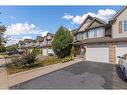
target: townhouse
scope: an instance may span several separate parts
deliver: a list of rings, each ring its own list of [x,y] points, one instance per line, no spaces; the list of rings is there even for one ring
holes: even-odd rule
[[[77,30],[75,30],[74,34],[75,38],[73,44],[75,46],[76,50],[76,54],[79,55],[81,47],[83,46],[86,48],[85,59],[88,61],[93,61],[100,62],[111,63],[115,64],[118,63],[119,58],[118,60],[117,56],[122,56],[127,53],[127,6],[124,6],[112,19],[112,20],[108,22],[108,23],[98,18],[90,16],[87,16],[87,17],[80,26]]]
[[[23,39],[25,40],[20,40],[18,43],[18,49],[19,51],[28,52],[32,52],[33,47],[35,42],[35,40],[29,39]]]
[[[53,41],[54,34],[48,33],[47,34],[47,35],[43,37],[42,36],[38,36],[37,35],[36,40],[28,39],[24,39],[23,41],[19,41],[18,45],[19,49],[18,50],[26,52],[32,52],[33,48],[39,48],[41,51],[41,53],[43,56],[54,55],[54,53],[51,45],[52,39]]]
[[[40,45],[42,49],[42,55],[46,56],[50,55],[54,55],[54,53],[52,47],[52,41],[54,37],[54,34],[50,33],[46,33],[48,34],[45,36],[44,35],[43,41]]]

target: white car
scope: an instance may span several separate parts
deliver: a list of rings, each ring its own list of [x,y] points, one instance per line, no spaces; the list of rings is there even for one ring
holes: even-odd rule
[[[127,59],[123,57],[118,56],[119,59],[120,57],[118,64],[120,68],[123,73],[123,76],[124,80],[127,80]]]

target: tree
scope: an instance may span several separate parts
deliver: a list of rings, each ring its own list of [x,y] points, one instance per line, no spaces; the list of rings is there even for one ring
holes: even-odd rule
[[[6,43],[6,39],[4,38],[4,34],[6,30],[6,27],[4,25],[0,25],[0,46],[3,46],[4,43]]]
[[[59,58],[63,58],[71,54],[71,50],[72,46],[71,44],[73,41],[73,36],[72,36],[70,31],[67,29],[61,26],[56,33],[54,38],[52,42],[52,45],[54,52]]]
[[[6,49],[8,51],[14,51],[18,49],[18,45],[16,43],[15,45],[7,46]]]

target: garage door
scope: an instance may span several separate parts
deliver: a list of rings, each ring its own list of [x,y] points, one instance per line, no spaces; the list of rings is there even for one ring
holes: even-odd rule
[[[109,48],[107,47],[88,47],[86,50],[86,60],[89,61],[102,62],[109,63]]]
[[[43,56],[47,56],[47,49],[45,48],[43,48],[43,53],[42,51],[43,55]]]
[[[127,45],[118,45],[116,49],[116,61],[118,63],[119,58],[117,58],[117,56],[124,56],[122,55],[127,54]]]

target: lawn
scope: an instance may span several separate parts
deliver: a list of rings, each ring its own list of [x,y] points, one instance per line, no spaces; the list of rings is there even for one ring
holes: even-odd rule
[[[36,63],[32,66],[18,67],[10,63],[6,65],[8,74],[15,74],[16,73],[25,71],[37,68],[50,65],[54,64],[61,63],[61,60],[55,57],[50,57],[48,58],[47,58],[42,61],[34,62]]]

